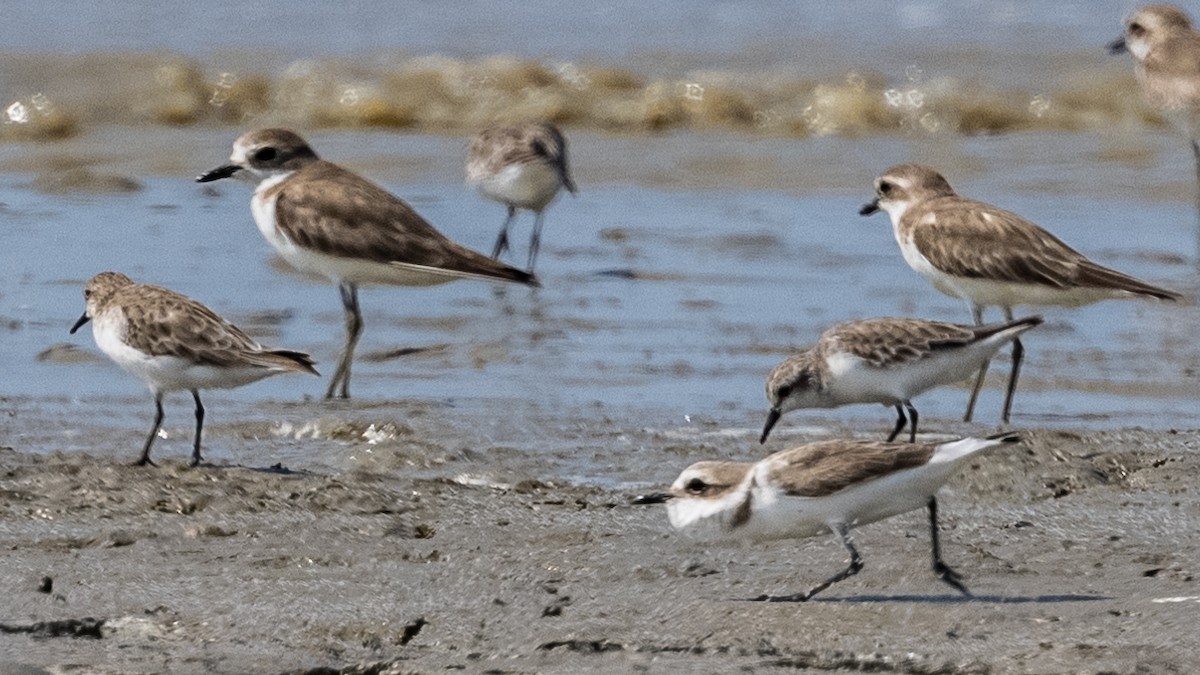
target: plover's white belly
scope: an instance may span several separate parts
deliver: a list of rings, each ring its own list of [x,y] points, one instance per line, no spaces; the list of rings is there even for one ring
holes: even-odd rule
[[[400,263],[380,262],[358,258],[331,255],[297,245],[278,228],[276,223],[275,200],[265,200],[260,197],[261,189],[253,197],[251,206],[255,222],[262,235],[277,253],[290,265],[301,271],[323,276],[338,284],[343,281],[359,284],[385,284],[409,286],[429,286],[448,282],[459,278],[456,274]]]
[[[983,306],[1015,307],[1019,305],[1075,307],[1092,303],[1104,299],[1131,296],[1128,292],[1109,289],[1078,287],[1064,289],[1046,285],[957,276],[949,274],[937,268],[910,241],[900,244],[903,256],[910,267],[944,294],[964,300],[974,305]]]
[[[520,164],[509,164],[496,173],[478,175],[473,182],[484,196],[495,201],[530,210],[539,211],[545,208],[556,196],[561,185],[559,174],[554,167],[544,162],[528,162]]]

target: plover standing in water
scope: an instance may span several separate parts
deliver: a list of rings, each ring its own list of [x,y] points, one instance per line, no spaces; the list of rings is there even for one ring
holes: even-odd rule
[[[994,356],[996,352],[1026,331],[1042,323],[1041,317],[1034,316],[1010,322],[972,327],[917,319],[891,318],[859,320],[839,324],[825,331],[814,346],[786,359],[769,374],[765,388],[770,409],[760,440],[764,444],[773,427],[783,414],[800,408],[832,408],[855,403],[878,403],[894,407],[898,414],[897,422],[887,440],[892,442],[907,424],[910,428],[909,441],[916,442],[918,414],[910,399],[927,390],[966,379]]]
[[[1016,434],[1008,433],[983,439],[971,438],[940,444],[890,443],[867,441],[837,440],[808,444],[773,454],[755,464],[718,461],[697,462],[682,472],[668,491],[635,498],[637,504],[666,503],[671,524],[675,529],[706,535],[763,540],[810,537],[831,531],[852,555],[848,568],[804,592],[785,596],[760,595],[755,601],[804,601],[833,584],[858,573],[864,564],[849,535],[850,529],[923,507],[928,509],[933,570],[939,579],[965,595],[969,595],[960,575],[943,562],[940,551],[936,492],[962,465],[973,459],[976,453],[1001,444],[1019,442]]]
[[[346,341],[324,397],[348,398],[352,356],[363,326],[358,301],[358,287],[364,284],[428,286],[465,278],[538,285],[534,275],[500,263],[449,240],[400,199],[366,179],[334,163],[323,161],[298,134],[282,128],[248,132],[235,141],[230,163],[198,176],[199,183],[237,176],[256,185],[250,208],[260,232],[283,259],[298,269],[324,276],[338,285],[345,311]]]
[[[84,290],[86,310],[69,331],[73,334],[90,320],[93,325],[93,334],[96,345],[121,367],[146,383],[154,395],[156,410],[154,423],[137,465],[151,464],[150,451],[164,417],[162,402],[164,394],[174,391],[190,391],[194,397],[196,425],[191,466],[201,463],[201,435],[205,411],[199,395],[199,389],[239,387],[279,373],[298,372],[318,375],[309,356],[301,352],[265,348],[204,305],[178,293],[153,285],[137,284],[125,275],[115,272],[102,272],[88,281]]]
[[[1123,37],[1110,44],[1108,49],[1114,54],[1129,52],[1135,60],[1135,72],[1145,99],[1152,105],[1164,112],[1174,125],[1187,135],[1193,151],[1197,181],[1196,207],[1200,218],[1200,33],[1193,28],[1190,18],[1180,8],[1165,4],[1155,4],[1142,7],[1126,21]]]
[[[547,122],[526,122],[515,125],[491,127],[480,132],[470,142],[466,167],[466,180],[486,197],[507,206],[507,217],[497,238],[491,257],[497,258],[509,247],[508,231],[519,209],[531,210],[535,215],[527,263],[528,271],[533,271],[539,247],[545,209],[563,188],[574,195],[576,186],[571,176],[568,162],[566,138],[556,126]]]
[[[931,167],[915,164],[893,166],[875,181],[876,198],[859,211],[864,217],[883,209],[890,217],[897,242],[908,265],[943,293],[969,302],[976,325],[982,325],[985,307],[1000,306],[1008,322],[1013,320],[1012,308],[1019,305],[1076,307],[1111,298],[1138,297],[1177,300],[1182,296],[1093,262],[1040,227],[1011,212],[957,195],[943,176]],[[1012,366],[1001,420],[1008,422],[1024,350],[1019,337],[1013,340]],[[980,369],[963,419],[969,422],[988,367],[986,362]]]

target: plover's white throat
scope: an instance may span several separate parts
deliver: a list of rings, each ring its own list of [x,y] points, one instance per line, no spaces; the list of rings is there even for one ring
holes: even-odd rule
[[[566,138],[556,126],[547,122],[531,121],[513,125],[490,127],[477,134],[470,142],[466,167],[466,180],[486,197],[507,206],[507,217],[497,238],[491,257],[497,258],[509,247],[508,232],[519,208],[532,211],[535,215],[527,263],[528,271],[533,271],[539,247],[544,211],[563,188],[573,194],[577,191],[569,169]]]
[[[284,128],[248,132],[235,141],[230,163],[198,176],[199,183],[239,176],[257,186],[250,206],[258,229],[284,260],[299,269],[322,275],[338,284],[345,311],[347,339],[325,396],[348,398],[352,356],[363,325],[358,303],[358,287],[363,284],[426,286],[466,278],[538,284],[533,275],[500,263],[449,240],[400,199],[370,181],[331,162],[321,160],[300,136]]]
[[[300,372],[318,375],[309,356],[300,352],[265,348],[204,305],[165,288],[136,283],[123,274],[104,271],[88,281],[84,290],[86,310],[70,330],[72,334],[90,320],[96,345],[121,367],[145,382],[154,395],[156,410],[154,425],[145,443],[138,465],[153,464],[149,454],[163,418],[162,398],[165,393],[184,390],[192,392],[195,404],[196,426],[191,464],[195,466],[202,460],[200,450],[204,412],[199,393],[200,389],[238,387],[279,373]]]
[[[1200,217],[1200,33],[1195,30],[1188,15],[1177,7],[1165,4],[1155,4],[1142,7],[1126,21],[1123,36],[1109,45],[1110,53],[1117,54],[1128,51],[1135,60],[1135,72],[1145,99],[1164,113],[1189,139],[1193,152],[1198,188],[1196,195],[1197,212]]]
[[[918,414],[910,399],[936,386],[962,381],[979,370],[995,353],[1022,333],[1042,323],[1041,317],[1034,316],[1010,322],[978,326],[967,326],[916,319],[890,318],[859,320],[839,324],[825,331],[814,346],[786,359],[768,375],[765,392],[771,408],[759,442],[765,442],[772,428],[783,414],[801,408],[831,408],[854,403],[878,403],[894,407],[898,414],[897,422],[887,440],[893,441],[907,424],[910,428],[910,442],[916,441]]]
[[[889,214],[897,242],[907,264],[943,293],[969,302],[976,325],[982,325],[985,307],[1000,306],[1008,322],[1013,320],[1012,308],[1019,305],[1076,307],[1109,298],[1140,297],[1176,300],[1180,295],[1095,263],[1040,227],[1011,212],[957,195],[943,176],[929,166],[904,164],[892,167],[875,181],[876,198],[859,211],[864,216],[883,210]],[[1013,340],[1012,366],[1002,419],[1007,423],[1023,354],[1020,338]],[[986,364],[980,369],[964,418],[969,421],[986,372]]]
[[[849,567],[803,593],[785,596],[758,596],[757,601],[802,601],[861,570],[864,564],[848,533],[850,529],[923,507],[929,512],[933,572],[943,581],[965,595],[969,595],[960,575],[941,560],[935,492],[978,452],[1005,443],[1018,442],[1017,435],[1009,433],[983,439],[969,438],[942,444],[893,443],[841,440],[814,443],[775,453],[754,464],[717,461],[699,462],[684,470],[667,492],[647,495],[634,501],[641,504],[666,503],[671,524],[677,529],[710,535],[756,539],[805,538],[828,532],[836,534],[852,556]]]

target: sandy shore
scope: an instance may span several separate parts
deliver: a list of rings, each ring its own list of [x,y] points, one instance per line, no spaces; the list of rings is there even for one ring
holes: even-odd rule
[[[1023,446],[1000,448],[956,479],[941,496],[945,559],[964,574],[976,598],[962,599],[931,576],[924,516],[916,512],[858,530],[856,540],[867,564],[863,572],[809,603],[769,604],[745,601],[759,593],[796,593],[844,565],[844,552],[832,538],[712,547],[672,533],[661,507],[631,507],[633,491],[530,480],[494,485],[471,479],[501,465],[537,467],[537,454],[512,448],[453,449],[454,441],[404,439],[376,451],[406,458],[392,468],[339,472],[218,466],[190,470],[172,455],[157,469],[141,469],[83,453],[36,454],[0,448],[0,584],[7,598],[0,624],[0,673],[218,673],[607,672],[857,671],[919,673],[1189,672],[1195,665],[1200,598],[1194,567],[1200,556],[1200,504],[1194,486],[1200,473],[1200,433],[1130,430],[1081,434],[1030,430]],[[690,445],[653,430],[627,430],[641,449],[624,463],[650,480],[669,480],[694,459],[746,453],[749,439],[724,433]],[[429,460],[418,479],[402,467],[423,454]],[[581,449],[604,440],[580,440]]]

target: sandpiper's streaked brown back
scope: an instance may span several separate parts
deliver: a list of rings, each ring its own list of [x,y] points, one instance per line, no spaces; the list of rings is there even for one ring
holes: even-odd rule
[[[195,401],[197,422],[192,461],[193,466],[201,461],[200,442],[204,413],[199,394],[200,389],[238,387],[282,372],[299,372],[318,375],[311,358],[303,352],[266,348],[203,304],[168,289],[148,284],[138,284],[122,273],[104,271],[88,281],[83,290],[87,308],[71,330],[72,334],[90,320],[93,325],[93,334],[98,347],[124,369],[144,381],[155,397],[156,419],[138,464],[150,464],[150,450],[163,417],[162,397],[173,391],[190,391]]]
[[[569,165],[566,136],[554,124],[544,121],[527,121],[515,124],[492,126],[478,133],[469,143],[466,170],[467,182],[477,188],[485,197],[506,205],[508,213],[493,250],[493,257],[497,258],[509,247],[508,231],[519,209],[534,211],[535,215],[527,267],[532,272],[539,247],[544,210],[563,188],[573,194],[577,191]]]
[[[887,441],[894,440],[907,424],[910,428],[910,442],[916,442],[918,415],[911,399],[930,389],[966,379],[999,350],[1025,332],[1041,324],[1041,317],[1033,316],[1014,321],[980,326],[970,326],[908,318],[884,318],[856,320],[835,325],[822,333],[816,345],[791,356],[772,370],[767,379],[766,392],[770,408],[760,441],[765,442],[775,423],[787,412],[803,408],[830,408],[857,403],[876,403],[891,406],[897,411],[897,421]]]

